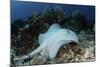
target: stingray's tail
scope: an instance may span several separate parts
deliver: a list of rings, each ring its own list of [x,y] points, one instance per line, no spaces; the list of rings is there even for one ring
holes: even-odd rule
[[[35,54],[39,53],[42,49],[42,47],[38,47],[37,49],[26,55],[22,56],[18,56],[14,58],[14,61],[23,60],[31,57]]]

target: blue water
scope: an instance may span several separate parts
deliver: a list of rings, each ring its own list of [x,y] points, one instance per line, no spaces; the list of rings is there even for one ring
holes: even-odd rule
[[[60,6],[62,9],[63,7],[63,9],[66,15],[67,13],[68,15],[72,13],[72,12],[77,10],[80,11],[81,14],[84,14],[87,20],[95,20],[95,6],[89,6],[75,5],[69,5],[65,4],[67,5],[63,4],[50,4],[44,3],[30,2],[21,2],[13,0],[11,0],[11,21],[13,21],[17,19],[20,19],[27,20],[28,16],[31,16],[33,12],[39,12],[39,13],[43,11],[47,8],[49,7],[52,8],[56,6]]]

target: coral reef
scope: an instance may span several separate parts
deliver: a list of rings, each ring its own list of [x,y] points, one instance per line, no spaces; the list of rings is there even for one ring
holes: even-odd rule
[[[55,58],[57,53],[59,49],[62,45],[67,44],[73,42],[78,44],[79,42],[78,38],[74,32],[73,31],[62,28],[61,28],[59,24],[55,23],[56,24],[52,24],[46,33],[42,34],[39,35],[39,40],[38,40],[40,45],[37,49],[32,51],[32,52],[27,55],[25,55],[20,57],[16,57],[15,56],[14,61],[19,60],[23,60],[27,58],[31,57],[35,54],[39,53],[43,56],[48,59],[54,59]]]
[[[93,40],[89,41],[88,39],[85,39],[83,35],[83,37],[81,35],[81,38],[84,38],[84,39],[85,40],[81,40],[80,45],[78,45],[75,43],[68,43],[71,45],[63,45],[60,49],[57,55],[57,57],[51,60],[47,59],[49,60],[45,59],[47,57],[42,58],[44,57],[40,57],[40,54],[36,54],[31,60],[22,64],[23,65],[31,65],[46,64],[53,64],[58,63],[56,64],[61,63],[67,63],[82,62],[90,62],[95,61],[95,42]],[[88,37],[91,38],[93,39],[93,37]],[[88,42],[83,42],[86,41]]]
[[[11,27],[11,64],[14,65],[31,65],[36,64],[34,65],[41,64],[49,64],[62,63],[77,62],[94,61],[95,61],[95,30],[94,26],[95,26],[94,20],[88,21],[86,20],[84,15],[77,11],[73,12],[72,15],[65,15],[63,9],[61,8],[55,7],[57,8],[53,8],[45,10],[43,13],[39,14],[34,14],[30,17],[29,17],[27,21],[24,21],[19,19],[14,22],[12,22]],[[31,52],[37,48],[39,47],[38,37],[40,33],[41,34],[42,34],[46,32],[52,24],[56,23],[55,22],[59,24],[62,28],[69,29],[75,32],[78,36],[80,44],[78,45],[75,43],[68,43],[71,45],[63,45],[60,49],[55,58],[51,60],[49,59],[45,59],[45,57],[44,56],[40,56],[40,54],[35,54],[34,57],[30,58],[20,61],[18,61],[14,62],[14,57],[18,56],[22,56],[27,54]]]

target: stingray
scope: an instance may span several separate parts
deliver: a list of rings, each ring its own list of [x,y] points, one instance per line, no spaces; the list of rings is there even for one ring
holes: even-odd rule
[[[56,56],[62,45],[63,46],[65,44],[67,44],[71,42],[75,42],[75,43],[79,44],[79,40],[76,34],[72,31],[68,29],[62,28],[61,28],[59,24],[55,23],[53,24],[49,27],[48,31],[42,34],[40,34],[38,38],[39,46],[38,48],[34,50],[30,53],[26,55],[22,56],[16,56],[14,59],[14,61],[18,60],[22,60],[32,57],[36,54],[40,53],[41,56],[43,56],[48,59],[54,59]]]

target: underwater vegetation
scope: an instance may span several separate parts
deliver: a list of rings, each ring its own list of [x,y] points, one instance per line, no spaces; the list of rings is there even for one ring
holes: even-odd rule
[[[91,21],[86,20],[85,15],[81,14],[79,11],[75,11],[70,15],[66,15],[63,10],[62,8],[55,8],[57,7],[53,8],[47,9],[40,14],[33,12],[32,16],[29,16],[27,20],[25,21],[21,19],[15,20],[15,21],[11,23],[11,64],[14,65],[31,65],[36,64],[34,65],[41,64],[47,64],[62,63],[77,62],[94,61],[95,61],[95,20],[89,20]],[[71,45],[63,45],[60,49],[55,58],[51,60],[49,59],[46,60],[46,63],[44,58],[40,58],[39,55],[39,54],[34,55],[34,56],[24,60],[20,61],[14,61],[14,57],[18,56],[22,56],[28,54],[40,46],[39,45],[38,39],[39,35],[45,33],[50,27],[50,26],[55,23],[60,24],[61,28],[68,29],[73,31],[77,34],[79,41],[80,44],[72,43],[74,42],[68,43]]]

